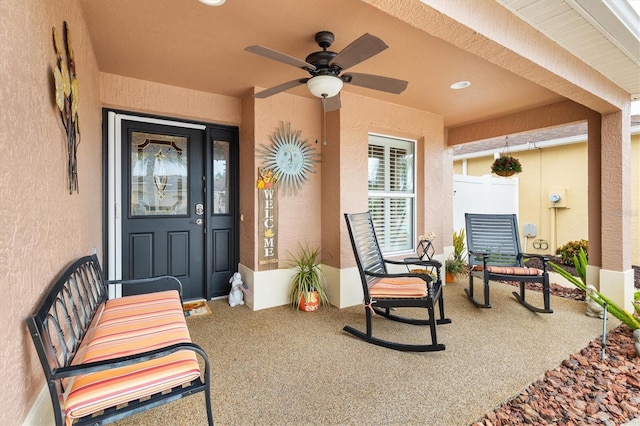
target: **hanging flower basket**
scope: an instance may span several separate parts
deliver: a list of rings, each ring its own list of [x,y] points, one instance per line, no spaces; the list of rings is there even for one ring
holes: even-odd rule
[[[491,171],[496,174],[500,176],[511,176],[514,174],[522,172],[522,168],[521,164],[518,159],[508,155],[506,156],[503,155],[496,159],[493,163],[491,167]]]

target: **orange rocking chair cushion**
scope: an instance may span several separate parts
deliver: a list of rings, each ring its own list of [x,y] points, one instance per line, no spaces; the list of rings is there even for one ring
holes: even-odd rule
[[[520,267],[511,267],[491,266],[487,266],[487,271],[494,274],[511,275],[532,276],[541,275],[542,271],[538,269],[534,268]],[[477,265],[472,268],[476,271],[482,271],[484,267]]]
[[[369,293],[371,297],[390,298],[408,298],[412,297],[417,298],[427,297],[427,287],[425,281],[419,278],[406,277],[404,278],[384,278],[374,282],[369,285]]]

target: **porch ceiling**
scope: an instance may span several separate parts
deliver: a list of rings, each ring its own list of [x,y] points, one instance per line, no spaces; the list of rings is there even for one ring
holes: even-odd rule
[[[100,71],[150,81],[229,96],[240,97],[254,86],[265,88],[308,75],[302,70],[245,52],[244,47],[259,44],[301,59],[320,48],[313,42],[316,31],[327,30],[334,32],[336,37],[332,50],[339,51],[364,33],[370,33],[383,39],[391,47],[380,54],[350,69],[354,72],[377,74],[409,81],[409,85],[405,93],[394,95],[348,85],[342,90],[443,115],[446,126],[456,126],[560,101],[565,98],[552,91],[430,35],[369,5],[357,0],[324,0],[320,1],[280,0],[227,0],[222,7],[208,7],[195,0],[80,0],[97,59]],[[450,90],[449,85],[459,80],[470,80],[473,86],[464,90]],[[288,92],[298,95],[312,97],[303,85]],[[610,76],[606,70],[599,70],[615,82],[616,66],[612,63]],[[577,0],[564,0],[570,5]]]

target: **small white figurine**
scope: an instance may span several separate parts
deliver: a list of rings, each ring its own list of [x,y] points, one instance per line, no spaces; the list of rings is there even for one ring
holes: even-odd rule
[[[587,304],[586,315],[588,316],[602,319],[604,316],[604,308],[594,301],[589,295],[594,293],[596,290],[593,285],[588,285],[587,288],[586,302]]]
[[[229,281],[231,284],[231,290],[229,294],[228,302],[231,307],[238,305],[244,305],[243,297],[243,293],[241,289],[243,285],[240,272],[236,272],[230,279]]]

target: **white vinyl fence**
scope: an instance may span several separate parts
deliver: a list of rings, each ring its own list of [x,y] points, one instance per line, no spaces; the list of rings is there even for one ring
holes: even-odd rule
[[[475,176],[454,175],[454,189],[453,206],[454,216],[453,225],[454,227],[453,231],[457,231],[465,227],[464,218],[464,213],[498,213],[519,214],[519,182],[518,178],[506,178],[494,177],[487,175],[479,177]]]

